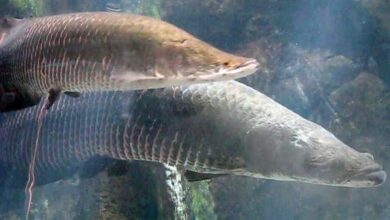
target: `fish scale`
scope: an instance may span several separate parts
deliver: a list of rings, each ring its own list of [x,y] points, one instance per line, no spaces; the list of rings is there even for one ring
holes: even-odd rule
[[[380,165],[376,163],[371,155],[359,152],[347,146],[322,127],[295,114],[266,96],[236,81],[228,81],[152,90],[84,93],[80,98],[75,99],[62,95],[48,112],[43,122],[36,160],[35,172],[37,183],[42,184],[64,177],[76,171],[86,161],[98,156],[124,160],[136,160],[153,161],[177,167],[184,170],[202,173],[200,177],[195,178],[189,173],[188,178],[203,179],[210,175],[229,174],[279,180],[291,180],[318,184],[357,187],[369,187],[382,184],[386,178],[386,174]],[[18,111],[0,114],[0,129],[1,133],[0,138],[0,165],[14,179],[26,179],[32,151],[35,142],[37,125],[36,120],[39,109],[39,105]]]
[[[208,107],[207,103],[210,99],[209,90],[202,91],[196,88],[177,87],[169,89],[134,92],[109,92],[87,93],[75,101],[63,95],[47,114],[43,123],[36,163],[36,172],[59,171],[63,168],[75,166],[97,155],[120,159],[156,161],[170,165],[188,166],[194,169],[206,167],[212,169],[219,169],[208,164],[207,151],[202,133],[198,134],[194,133],[193,129],[207,130],[207,123],[197,125],[197,112],[193,112],[188,116],[183,115],[184,111],[199,109],[201,114],[208,114],[200,109]],[[1,150],[5,153],[0,156],[1,161],[25,172],[28,165],[37,127],[36,120],[38,112],[38,106],[11,113],[3,113],[1,127],[10,131],[13,136],[0,138]],[[181,93],[191,93],[185,96]],[[172,102],[179,102],[173,106]],[[180,123],[184,119],[185,124]],[[128,102],[127,106],[122,104]]]
[[[52,89],[77,92],[103,90],[132,90],[156,88],[161,88],[176,85],[187,85],[201,82],[227,80],[242,77],[255,72],[259,64],[255,60],[226,53],[215,48],[172,25],[149,17],[120,13],[95,12],[58,15],[19,20],[0,20],[0,34],[5,34],[4,39],[0,40],[0,83],[7,88],[14,89],[33,101],[45,94]]]

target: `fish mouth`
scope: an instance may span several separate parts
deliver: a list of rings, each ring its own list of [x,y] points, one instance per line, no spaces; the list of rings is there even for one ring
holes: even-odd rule
[[[374,165],[361,170],[359,173],[353,176],[347,182],[356,187],[373,187],[382,185],[385,182],[387,174],[386,173],[380,165]]]
[[[236,66],[225,69],[225,71],[229,74],[238,74],[238,72],[241,76],[245,76],[253,73],[257,71],[259,67],[259,64],[257,60],[255,59],[248,59],[247,61],[240,64]]]
[[[236,69],[241,68],[246,68],[248,67],[253,68],[257,68],[259,64],[256,59],[247,59],[249,60],[235,67]]]
[[[200,75],[198,76],[200,80],[211,81],[216,80],[214,79],[227,80],[231,80],[247,76],[254,73],[258,70],[259,66],[259,64],[256,59],[248,59],[247,61],[235,66],[231,67],[222,67],[217,70],[211,74]]]

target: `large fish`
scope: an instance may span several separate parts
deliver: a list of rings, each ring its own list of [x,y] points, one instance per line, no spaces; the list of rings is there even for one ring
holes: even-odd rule
[[[91,13],[68,14],[18,20],[18,19],[5,18],[0,20],[0,83],[6,89],[18,94],[18,109],[35,104],[43,94],[53,91],[61,91],[76,92],[96,90],[129,90],[159,88],[176,85],[185,85],[203,82],[226,80],[242,77],[255,72],[258,66],[257,60],[233,55],[217,49],[182,30],[168,23],[148,17],[121,13],[95,12]]]
[[[358,152],[342,142],[324,128],[297,115],[261,93],[235,81],[209,83],[139,92],[110,92],[88,93],[76,100],[63,96],[53,106],[43,123],[36,161],[36,179],[40,185],[47,180],[50,173],[52,180],[79,167],[81,163],[96,156],[100,156],[124,160],[140,160],[160,162],[170,166],[176,166],[185,171],[185,175],[191,180],[199,180],[221,175],[238,175],[286,181],[296,181],[317,184],[352,187],[370,187],[380,185],[385,181],[386,175],[381,166],[376,163],[372,155]],[[3,167],[15,180],[18,175],[26,177],[32,150],[36,137],[38,106],[15,112],[0,114],[0,160]]]

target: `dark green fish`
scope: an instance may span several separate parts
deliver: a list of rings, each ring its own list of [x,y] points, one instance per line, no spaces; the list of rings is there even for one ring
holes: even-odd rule
[[[55,103],[43,122],[36,160],[36,179],[40,185],[48,180],[48,174],[57,175],[51,179],[61,178],[61,174],[77,169],[81,163],[97,156],[126,160],[141,160],[158,162],[185,170],[185,175],[192,181],[206,179],[222,175],[238,175],[286,181],[297,181],[317,184],[352,187],[370,187],[382,184],[385,180],[386,174],[369,153],[361,153],[344,144],[328,131],[316,124],[304,119],[261,93],[235,81],[229,81],[153,90],[130,92],[109,92],[87,93],[76,100],[63,96]],[[0,115],[0,161],[4,169],[15,178],[20,175],[26,178],[32,149],[35,143],[37,126],[36,119],[39,110],[38,106]]]
[[[19,20],[6,18],[0,20],[0,84],[8,90],[15,91],[23,105],[15,109],[35,104],[43,94],[53,91],[77,92],[103,90],[131,90],[155,88],[160,88],[175,85],[185,85],[203,82],[226,80],[242,77],[255,72],[258,67],[257,60],[233,55],[219,50],[172,25],[162,21],[148,17],[121,13],[96,12],[90,13],[67,14]]]

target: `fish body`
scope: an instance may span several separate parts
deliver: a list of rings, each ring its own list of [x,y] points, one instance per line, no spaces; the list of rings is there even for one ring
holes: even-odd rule
[[[322,127],[299,116],[261,93],[235,81],[228,81],[143,91],[103,92],[86,93],[75,101],[66,96],[61,96],[48,113],[43,123],[36,161],[36,180],[41,183],[49,173],[59,174],[76,169],[84,162],[96,156],[125,160],[135,160],[152,161],[190,171],[190,179],[199,180],[222,175],[236,175],[286,181],[298,181],[316,184],[353,187],[369,187],[382,184],[385,180],[386,174],[370,154],[358,152],[340,141],[333,135]],[[36,118],[39,110],[38,106],[19,111],[0,114],[0,159],[2,166],[14,176],[18,174],[26,176],[37,129]]]
[[[185,85],[203,82],[226,80],[242,77],[255,72],[258,66],[256,60],[233,55],[217,49],[182,30],[168,23],[149,17],[121,13],[96,12],[86,13],[67,14],[18,20],[7,18],[0,20],[0,84],[6,88],[15,90],[27,101],[31,99],[31,103],[36,103],[41,96],[52,90],[77,92],[103,90],[130,90],[159,88],[176,85]]]

